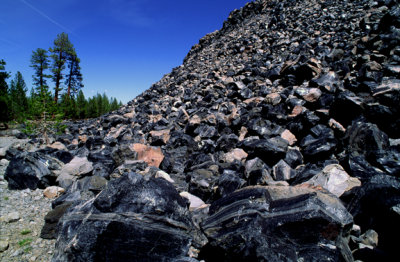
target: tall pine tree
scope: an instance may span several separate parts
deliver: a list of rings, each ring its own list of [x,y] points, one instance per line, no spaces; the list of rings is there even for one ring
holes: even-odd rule
[[[51,55],[53,62],[51,67],[52,75],[52,79],[55,84],[54,91],[54,99],[55,103],[58,103],[59,95],[62,89],[61,82],[64,78],[63,70],[65,69],[65,64],[68,58],[73,51],[73,46],[68,37],[67,33],[60,33],[57,37],[54,42],[54,47],[50,49]]]
[[[33,76],[33,83],[36,87],[36,90],[40,89],[44,87],[47,87],[47,81],[46,79],[52,77],[44,72],[49,68],[49,58],[46,50],[44,49],[39,48],[35,51],[33,51],[31,59],[31,64],[30,66],[34,69],[35,73]]]
[[[77,117],[80,119],[84,119],[86,116],[87,101],[86,100],[84,94],[82,90],[79,90],[76,101],[77,111]]]
[[[25,82],[21,73],[18,71],[13,80],[11,80],[10,88],[9,92],[10,98],[10,104],[11,118],[17,120],[22,120],[25,118],[28,111],[28,100],[26,95],[27,89]]]
[[[9,101],[8,90],[8,86],[6,81],[9,76],[9,75],[5,70],[5,66],[6,64],[4,60],[0,60],[0,122],[6,123],[9,119]],[[7,124],[6,127],[7,129]]]
[[[80,70],[80,60],[77,55],[75,50],[73,48],[70,54],[69,52],[67,59],[68,65],[68,75],[67,75],[65,83],[67,87],[67,98],[71,98],[71,94],[76,95],[79,90],[83,87],[83,83],[82,82],[83,78],[81,73]]]
[[[47,79],[52,76],[45,73],[49,69],[50,63],[48,54],[45,49],[38,48],[36,51],[33,51],[31,59],[31,66],[34,70],[33,80],[34,90],[32,90],[30,98],[30,113],[33,118],[43,118],[43,114],[48,114],[54,111],[53,100],[49,88],[47,84]]]

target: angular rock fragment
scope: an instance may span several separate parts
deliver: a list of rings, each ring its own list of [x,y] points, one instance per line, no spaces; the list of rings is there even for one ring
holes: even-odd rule
[[[244,188],[213,203],[210,207],[210,215],[201,225],[210,242],[200,250],[200,258],[210,261],[300,261],[298,260],[311,261],[315,260],[324,261],[352,261],[352,256],[345,239],[350,231],[353,219],[337,198],[312,189],[291,187],[258,186]]]
[[[350,177],[343,168],[339,165],[335,164],[332,164],[325,167],[322,172],[310,179],[305,183],[311,184],[316,186],[319,185],[338,197],[339,197],[345,192],[350,190],[355,187],[361,186],[361,182],[356,178]]]
[[[6,170],[4,177],[8,182],[8,187],[11,189],[19,189],[19,190],[28,188],[33,190],[37,188],[44,188],[48,186],[55,185],[55,181],[57,177],[58,173],[63,166],[62,162],[56,159],[39,152],[31,152],[29,153],[24,153],[20,154],[13,158],[11,160]]]
[[[64,261],[68,260],[79,261],[83,260],[88,261],[124,261],[146,260],[169,261],[187,256],[191,246],[200,247],[205,240],[195,229],[190,218],[186,201],[178,193],[171,184],[163,179],[152,178],[148,180],[138,174],[130,173],[109,183],[106,189],[95,198],[71,209],[65,214],[59,224],[60,228],[55,251],[52,261]]]
[[[147,146],[142,144],[141,144],[136,143],[132,145],[133,150],[137,153],[137,159],[145,161],[149,166],[159,167],[164,158],[164,156],[160,148]]]

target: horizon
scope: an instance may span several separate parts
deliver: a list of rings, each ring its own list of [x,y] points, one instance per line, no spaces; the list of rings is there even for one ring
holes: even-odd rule
[[[242,8],[250,0],[188,2],[179,0],[172,3],[158,0],[153,1],[147,0],[132,1],[126,0],[115,0],[89,1],[67,0],[54,2],[45,0],[6,0],[0,19],[0,27],[4,33],[0,39],[0,58],[6,62],[6,71],[10,73],[9,83],[15,76],[18,70],[22,74],[29,92],[32,87],[32,79],[33,71],[30,67],[30,59],[33,51],[39,48],[48,49],[53,46],[53,42],[57,35],[63,32],[67,33],[81,61],[84,88],[82,89],[86,97],[106,93],[108,97],[113,97],[125,104],[149,88],[166,74],[170,73],[173,68],[181,65],[184,58],[191,48],[205,35],[220,29],[232,10]],[[53,82],[49,81],[50,89],[53,90]]]

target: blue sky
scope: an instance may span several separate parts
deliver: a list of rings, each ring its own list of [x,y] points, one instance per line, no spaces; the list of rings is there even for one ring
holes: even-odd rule
[[[29,65],[32,51],[41,48],[47,49],[52,46],[55,38],[60,32],[66,32],[74,46],[81,61],[81,65],[85,86],[83,90],[86,96],[91,96],[103,92],[126,103],[158,81],[163,75],[170,72],[172,68],[181,65],[185,56],[190,49],[203,36],[220,28],[232,10],[240,8],[249,0],[204,0],[198,1],[182,0],[66,0],[1,0],[0,25],[0,59],[7,61],[6,70],[12,73],[12,79],[17,71],[21,72],[30,90],[33,72]]]

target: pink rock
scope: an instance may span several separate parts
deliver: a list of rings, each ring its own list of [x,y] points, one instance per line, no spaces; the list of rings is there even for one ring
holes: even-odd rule
[[[224,160],[229,163],[233,162],[236,160],[241,161],[247,158],[248,154],[242,149],[236,148],[237,149],[233,149],[229,152],[224,155]]]
[[[320,89],[316,88],[311,88],[303,97],[306,101],[310,102],[314,102],[318,100],[321,97],[322,93]]]
[[[160,147],[153,147],[142,144],[136,143],[132,145],[134,151],[137,152],[138,156],[137,155],[137,160],[142,160],[146,162],[149,166],[159,167],[164,158],[164,156],[162,152]]]
[[[153,138],[160,139],[165,143],[167,143],[169,141],[170,137],[170,130],[168,129],[164,129],[166,130],[152,131],[151,130],[150,134]]]
[[[290,115],[288,116],[291,117],[295,117],[299,115],[304,111],[304,107],[303,107],[300,105],[296,105],[293,109]]]
[[[267,102],[273,105],[275,105],[279,104],[281,100],[281,95],[280,97],[279,93],[272,93],[267,95],[266,100]]]
[[[297,141],[297,139],[294,134],[293,135],[290,131],[286,129],[281,135],[282,138],[288,141],[289,145],[292,145],[296,143]]]

